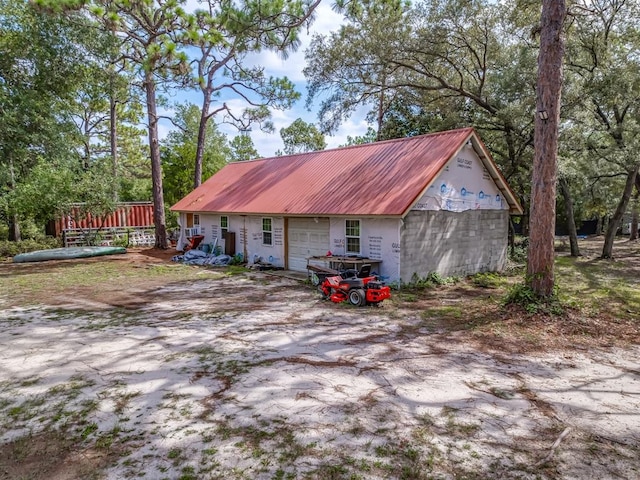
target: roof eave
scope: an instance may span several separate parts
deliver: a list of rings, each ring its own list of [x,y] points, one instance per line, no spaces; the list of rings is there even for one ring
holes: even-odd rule
[[[524,211],[517,198],[509,186],[506,180],[498,168],[490,153],[479,139],[474,130],[470,136],[473,148],[487,170],[496,185],[505,198],[509,206],[509,213],[512,215],[522,215]]]

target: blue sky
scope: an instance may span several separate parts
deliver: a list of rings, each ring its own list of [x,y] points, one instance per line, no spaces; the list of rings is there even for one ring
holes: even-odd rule
[[[306,82],[303,72],[305,65],[304,53],[309,44],[314,33],[320,33],[325,34],[333,30],[337,30],[342,22],[342,16],[333,11],[330,0],[321,3],[316,10],[315,20],[308,31],[301,32],[302,43],[299,49],[288,56],[286,60],[281,58],[276,52],[264,52],[249,57],[250,62],[265,67],[267,75],[279,77],[286,76],[295,84],[296,88],[302,95],[301,99],[288,111],[272,110],[272,120],[276,130],[271,134],[265,133],[254,127],[250,134],[259,154],[264,157],[273,156],[276,151],[284,148],[279,132],[281,128],[289,126],[298,117],[309,123],[317,123],[317,112],[318,104],[312,105],[312,111],[308,111],[305,107],[306,95]],[[363,135],[367,130],[368,126],[364,118],[367,109],[362,109],[345,122],[334,135],[325,137],[329,148],[333,148],[345,143],[347,136]],[[184,92],[169,100],[173,102],[182,102],[187,101],[197,105],[201,105],[201,95],[197,92]],[[239,114],[246,105],[240,98],[227,97],[220,100],[226,102],[228,106]],[[220,130],[226,134],[230,140],[238,134],[237,130],[229,125],[220,124],[221,118],[215,118]],[[160,137],[163,138],[172,128],[170,123],[162,122],[160,129]],[[197,8],[198,4],[196,0],[191,0],[187,3],[192,7]],[[171,112],[164,112],[165,115],[171,115]]]

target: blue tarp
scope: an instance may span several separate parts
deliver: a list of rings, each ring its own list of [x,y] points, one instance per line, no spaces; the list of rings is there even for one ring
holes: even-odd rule
[[[206,265],[225,266],[230,264],[233,259],[231,256],[222,254],[222,255],[209,254],[201,250],[195,249],[187,251],[184,255],[177,255],[172,257],[172,261],[178,262],[190,265]]]

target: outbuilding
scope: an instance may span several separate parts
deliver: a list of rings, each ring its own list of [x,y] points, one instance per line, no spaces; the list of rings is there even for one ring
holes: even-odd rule
[[[241,254],[248,263],[260,261],[290,270],[306,271],[309,257],[326,255],[364,257],[375,261],[377,272],[390,282],[409,282],[435,272],[443,276],[462,275],[501,270],[506,262],[509,215],[523,213],[518,201],[474,129],[466,128],[449,131],[315,152],[230,163],[172,207],[179,215],[180,231],[179,246],[186,245],[189,235],[204,235],[204,243],[219,245],[229,254]]]

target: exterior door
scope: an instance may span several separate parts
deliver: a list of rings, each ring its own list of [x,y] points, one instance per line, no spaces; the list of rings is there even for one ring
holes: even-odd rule
[[[330,250],[329,218],[288,218],[288,269],[295,271],[306,271],[308,257],[324,255]]]

